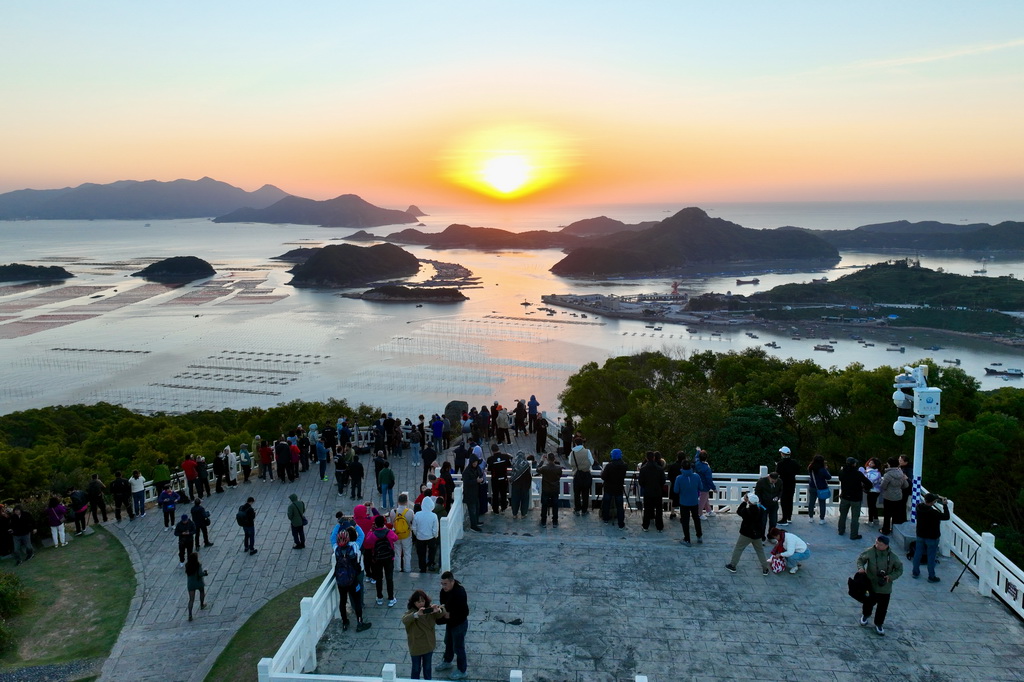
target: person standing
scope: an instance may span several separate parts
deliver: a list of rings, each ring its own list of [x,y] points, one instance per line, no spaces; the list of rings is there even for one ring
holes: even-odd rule
[[[365,537],[363,545],[364,550],[371,558],[371,568],[376,587],[376,603],[379,606],[384,604],[383,588],[386,581],[387,590],[388,608],[394,607],[397,603],[394,594],[394,570],[395,544],[398,538],[395,532],[385,527],[385,516],[378,515],[374,518],[372,531]]]
[[[763,575],[768,575],[770,569],[764,553],[762,538],[764,523],[763,517],[764,509],[760,506],[758,496],[753,493],[747,493],[743,495],[743,500],[737,509],[737,514],[741,519],[739,534],[730,562],[726,565],[726,569],[733,573],[737,572],[736,565],[748,545],[752,545],[762,570]]]
[[[297,494],[293,493],[289,496],[290,503],[287,509],[287,516],[290,523],[290,527],[294,542],[293,549],[305,549],[305,536],[304,527],[308,522],[304,514],[306,507],[305,503],[298,498]]]
[[[216,453],[213,463],[213,471],[215,479],[215,492],[219,494],[224,492],[223,484],[227,477],[227,462],[225,449]]]
[[[68,493],[70,504],[70,508],[74,513],[74,521],[76,530],[75,535],[81,536],[88,525],[88,513],[89,507],[88,496],[86,492],[81,490],[76,487],[73,487]],[[171,522],[173,523],[173,513]]]
[[[394,497],[394,489],[396,482],[394,471],[390,468],[390,461],[384,460],[381,468],[377,476],[378,488],[381,494],[381,502],[382,508],[389,508],[395,506]]]
[[[231,450],[229,445],[224,448],[225,457],[227,463],[226,482],[229,488],[237,486],[238,467],[239,461],[238,455]]]
[[[188,620],[193,622],[193,608],[196,591],[198,591],[200,599],[200,609],[206,609],[205,598],[205,578],[209,573],[203,569],[199,559],[198,552],[194,551],[189,554],[185,569],[189,597],[188,606]]]
[[[861,472],[868,479],[871,484],[871,488],[866,493],[866,502],[868,514],[868,519],[867,523],[872,525],[878,523],[878,502],[881,492],[881,481],[882,475],[881,468],[881,464],[878,458],[872,457],[867,460],[864,467],[859,468]]]
[[[535,425],[532,427],[535,437],[535,453],[538,454],[545,452],[547,444],[548,422],[543,416],[537,418]]]
[[[788,525],[792,521],[793,503],[796,487],[796,477],[799,471],[799,465],[792,459],[790,447],[784,446],[778,450],[782,457],[776,464],[776,469],[782,483],[782,493],[780,499],[781,519],[777,525],[782,526]]]
[[[605,523],[611,523],[614,515],[620,529],[625,527],[624,518],[624,505],[625,479],[627,472],[627,467],[624,461],[621,449],[615,448],[610,452],[610,460],[603,468],[600,475],[603,482],[601,516]]]
[[[940,523],[950,519],[947,499],[929,492],[925,494],[923,502],[919,503],[916,509],[916,541],[912,567],[912,577],[916,579],[920,576],[920,567],[922,558],[926,552],[927,560],[928,582],[935,583],[940,580],[935,573],[936,560],[940,535]],[[936,507],[937,500],[942,506],[942,513]]]
[[[483,481],[483,476],[480,466],[480,460],[475,456],[470,456],[468,467],[464,470],[462,479],[463,499],[467,509],[467,513],[471,530],[478,532],[482,531],[479,520],[480,488]]]
[[[243,476],[243,484],[251,484],[250,478],[252,469],[253,458],[246,444],[241,444],[238,456]]]
[[[406,629],[407,639],[411,660],[411,679],[420,679],[421,671],[424,679],[432,679],[431,663],[436,644],[435,623],[447,613],[442,605],[432,605],[430,597],[422,590],[415,590],[409,600],[406,613],[402,616],[402,622]]]
[[[872,483],[857,466],[857,460],[852,457],[848,457],[838,476],[840,483],[840,510],[838,526],[838,535],[845,535],[847,515],[850,519],[850,540],[862,539],[859,533],[859,525],[861,506],[865,492],[871,489]]]
[[[437,540],[439,536],[440,527],[438,518],[434,511],[434,500],[429,496],[422,499],[420,511],[414,514],[412,526],[413,535],[418,557],[418,567],[420,573],[426,573],[429,566],[434,565],[436,561],[437,547]]]
[[[180,467],[184,473],[187,486],[187,493],[191,499],[197,495],[197,488],[199,484],[198,479],[198,465],[196,460],[192,454],[187,454]],[[154,490],[160,491],[164,488],[158,487],[154,484]]]
[[[115,477],[110,486],[114,505],[115,520],[119,523],[121,520],[121,508],[123,506],[130,521],[133,521],[135,515],[132,510],[131,498],[132,496],[131,487],[129,481],[123,477],[121,471],[115,471]]]
[[[372,624],[363,620],[363,589],[358,551],[353,542],[356,536],[356,531],[354,527],[349,527],[338,533],[334,553],[335,557],[334,576],[339,593],[339,606],[343,632],[348,630],[350,622],[346,606],[347,601],[351,603],[357,621],[356,632],[362,632],[370,628]]]
[[[582,438],[575,438],[573,447],[568,457],[568,461],[573,477],[573,503],[574,515],[586,514],[589,512],[593,478],[591,470],[594,464],[594,459],[590,450],[584,446]]]
[[[491,487],[491,505],[493,513],[500,514],[508,507],[510,457],[502,452],[497,444],[492,444],[492,454],[488,461],[488,471],[490,475]]]
[[[451,669],[454,660],[458,670],[449,677],[454,680],[466,679],[467,663],[465,644],[468,627],[469,610],[467,593],[461,583],[457,581],[451,571],[445,571],[441,577],[441,592],[439,601],[446,613],[441,620],[446,626],[444,642],[445,646],[442,663],[435,669],[440,672]]]
[[[191,512],[191,519],[195,525],[196,531],[194,538],[195,546],[195,550],[198,551],[200,547],[200,535],[202,536],[205,547],[211,547],[215,544],[209,541],[208,529],[210,525],[210,513],[202,504],[202,498],[196,497]]]
[[[880,483],[881,495],[883,502],[883,517],[881,533],[887,535],[892,534],[893,526],[906,522],[906,509],[903,499],[903,490],[909,485],[906,477],[898,464],[898,459],[894,457],[888,460],[888,466],[883,475]]]
[[[699,496],[698,507],[702,520],[707,518],[716,514],[714,507],[710,502],[711,493],[715,492],[717,488],[714,482],[713,472],[708,460],[708,454],[705,450],[701,450],[695,454],[694,469],[695,473],[701,478],[702,484],[702,489]]]
[[[269,440],[259,440],[259,449],[257,450],[260,460],[260,472],[259,476],[262,481],[270,480],[274,481],[274,449]]]
[[[10,521],[10,530],[13,542],[13,551],[17,566],[32,558],[34,554],[31,535],[35,532],[32,515],[19,505],[14,505]]]
[[[159,458],[153,469],[153,474],[154,490],[158,491],[162,491],[165,485],[169,485],[171,482],[171,477],[170,470],[164,459]]]
[[[349,491],[351,492],[353,501],[359,499],[363,496],[363,478],[366,474],[363,468],[363,463],[359,461],[359,455],[352,453],[352,462],[349,462],[347,471],[348,475]]]
[[[530,399],[527,404],[528,422],[528,433],[536,433],[536,425],[539,412],[539,406],[540,404],[535,395],[531,395]]]
[[[178,494],[170,489],[170,484],[165,484],[158,497],[157,502],[163,513],[163,517],[165,530],[169,529],[174,525],[176,506],[179,499]]]
[[[243,551],[247,552],[251,555],[257,554],[257,550],[254,546],[256,512],[253,506],[254,501],[254,497],[249,497],[245,504],[241,505],[236,515],[236,521],[243,531]]]
[[[409,504],[408,493],[404,492],[398,495],[398,507],[392,511],[392,526],[397,538],[395,549],[399,562],[400,572],[411,572],[412,560],[412,522],[415,514]]]
[[[768,530],[775,528],[778,524],[778,517],[779,503],[782,493],[782,484],[777,472],[771,472],[766,476],[759,479],[755,486],[754,492],[759,498],[766,511],[765,518]]]
[[[647,532],[653,519],[656,529],[660,532],[664,530],[663,511],[663,505],[665,481],[664,468],[657,462],[657,453],[649,450],[646,455],[646,461],[641,467],[638,474],[638,484],[643,493],[643,510],[642,531]]]
[[[867,626],[873,610],[875,630],[880,637],[885,635],[884,624],[892,591],[893,582],[903,575],[903,565],[896,553],[891,551],[889,536],[879,535],[872,546],[860,554],[857,560],[857,572],[866,575],[872,590],[863,604],[860,625]]]
[[[50,528],[52,541],[54,548],[68,545],[65,527],[65,520],[68,510],[56,496],[51,496],[48,502],[46,513],[47,522]]]
[[[530,509],[533,478],[531,462],[527,459],[524,452],[520,450],[516,454],[512,464],[510,479],[510,485],[512,516],[513,520],[520,518],[525,518]]]
[[[315,453],[319,468],[319,476],[321,480],[325,482],[329,480],[327,476],[327,468],[329,453],[321,438],[317,440],[310,445]],[[341,487],[339,486],[338,494],[341,495],[342,493]]]
[[[132,471],[132,475],[128,480],[130,488],[134,513],[138,517],[145,517],[145,480],[141,475],[140,471],[136,469]]]
[[[86,490],[88,497],[93,520],[93,524],[99,524],[98,511],[102,512],[103,522],[107,522],[108,518],[106,505],[104,497],[105,485],[99,478],[99,474],[93,473]]]
[[[174,534],[178,539],[178,548],[179,568],[184,567],[186,556],[193,551],[193,544],[196,533],[196,526],[188,514],[182,514],[179,521],[174,529]]]
[[[210,472],[205,457],[200,455],[196,460],[196,485],[197,495],[209,498],[211,494],[210,481]]]
[[[680,511],[680,522],[682,526],[683,534],[682,545],[691,546],[690,527],[690,518],[693,520],[696,538],[698,544],[702,543],[702,526],[698,510],[699,496],[702,485],[700,477],[693,471],[690,461],[686,460],[680,462],[681,470],[679,476],[673,481],[673,489],[678,500]]]
[[[552,527],[558,527],[558,504],[559,490],[562,473],[562,467],[556,462],[554,453],[548,452],[544,462],[536,471],[541,477],[541,515],[540,526],[545,527],[549,510],[552,517]]]
[[[828,482],[832,477],[828,470],[823,455],[816,455],[808,466],[808,513],[810,521],[813,523],[815,503],[818,507],[820,515],[819,524],[824,526],[827,501],[831,500],[831,489]]]

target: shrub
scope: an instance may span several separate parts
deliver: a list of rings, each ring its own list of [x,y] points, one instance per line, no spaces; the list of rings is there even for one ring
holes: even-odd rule
[[[13,631],[4,619],[0,617],[0,655],[6,654],[9,651],[15,647],[15,639]]]
[[[19,577],[13,573],[5,572],[0,572],[0,619],[7,619],[21,612],[25,604],[27,597],[25,589]]]

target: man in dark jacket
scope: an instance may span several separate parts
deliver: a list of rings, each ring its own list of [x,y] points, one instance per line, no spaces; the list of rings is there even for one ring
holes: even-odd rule
[[[762,535],[764,524],[763,516],[765,512],[756,494],[748,493],[743,496],[743,501],[737,509],[737,514],[741,519],[739,534],[730,562],[726,565],[726,569],[733,573],[737,571],[736,565],[748,544],[753,546],[764,576],[769,574],[769,566],[764,551],[762,541]]]
[[[479,522],[480,488],[483,478],[480,461],[476,456],[471,456],[467,467],[462,474],[463,499],[466,506],[471,529],[478,532],[482,531]]]
[[[246,503],[240,507],[236,516],[238,523],[243,528],[244,539],[243,550],[252,555],[256,554],[258,550],[254,548],[254,539],[255,535],[254,530],[256,513],[253,505],[254,501],[254,497],[249,497]]]
[[[796,487],[796,477],[799,472],[799,466],[791,456],[790,447],[784,446],[778,449],[782,457],[776,464],[776,470],[782,483],[782,494],[780,498],[781,519],[777,525],[782,526],[788,525],[792,521],[793,503]]]
[[[178,539],[178,549],[179,567],[184,567],[185,557],[191,552],[196,531],[196,526],[190,519],[189,514],[182,514],[180,520],[174,529],[174,534]]]
[[[35,529],[33,519],[30,513],[22,509],[21,505],[15,505],[10,519],[10,531],[13,537],[13,552],[18,565],[34,556],[31,536]]]
[[[648,451],[646,455],[646,462],[641,466],[638,476],[638,482],[643,494],[643,511],[642,530],[647,533],[652,518],[658,531],[662,532],[664,528],[663,515],[663,505],[665,478],[664,468],[658,463],[656,452]]]
[[[107,511],[104,496],[105,485],[99,478],[98,474],[93,473],[86,489],[89,501],[94,525],[99,523],[97,511],[101,511],[104,523],[108,520]]]
[[[754,492],[759,498],[762,505],[766,511],[765,518],[768,530],[777,526],[779,503],[782,493],[782,484],[778,472],[772,472],[767,476],[760,478],[756,484]],[[764,536],[767,531],[763,531]]]
[[[347,467],[346,472],[350,483],[351,499],[362,499],[362,484],[365,472],[363,465],[358,454],[354,454]]]
[[[624,528],[624,495],[625,487],[624,483],[627,472],[627,467],[623,459],[621,448],[611,450],[609,463],[602,470],[600,476],[603,482],[601,516],[605,523],[610,523],[612,519],[612,507],[614,507],[619,528]]]
[[[928,492],[924,497],[924,501],[918,504],[916,511],[916,540],[913,564],[912,577],[917,579],[920,575],[920,566],[923,555],[927,552],[927,559],[928,581],[934,583],[940,580],[935,574],[936,558],[940,535],[940,522],[951,519],[947,499]],[[936,507],[937,500],[944,509],[940,513]]]
[[[838,532],[840,536],[845,534],[847,514],[850,518],[850,540],[862,539],[859,533],[859,520],[864,493],[871,489],[872,483],[859,469],[857,460],[850,456],[846,461],[838,476],[840,483],[840,515],[838,525]]]
[[[548,453],[542,465],[538,467],[537,472],[542,478],[541,487],[541,515],[540,526],[546,526],[549,509],[552,517],[552,527],[558,527],[558,501],[560,482],[562,474],[562,467],[556,462],[554,453]]]
[[[117,471],[110,487],[113,499],[115,518],[117,522],[121,522],[121,507],[124,506],[130,521],[133,521],[135,516],[132,509],[131,496],[131,487],[129,481],[123,477],[122,472]]]
[[[290,446],[282,436],[276,443],[274,447],[275,460],[277,468],[278,479],[282,484],[287,482],[291,467],[291,453]]]
[[[457,581],[451,571],[445,571],[441,577],[441,591],[439,600],[446,612],[446,617],[437,621],[446,625],[444,640],[445,646],[442,663],[435,667],[435,671],[445,671],[451,669],[453,660],[457,663],[457,672],[450,675],[450,679],[457,680],[466,679],[467,661],[465,645],[469,611],[467,594],[462,584]]]
[[[210,542],[208,529],[211,524],[209,511],[202,504],[202,498],[196,497],[191,512],[191,519],[194,524],[196,529],[194,540],[196,552],[200,547],[200,536],[202,536],[202,541],[206,547],[211,547],[215,544]]]
[[[491,444],[492,454],[487,461],[491,485],[491,503],[492,511],[496,514],[502,513],[508,506],[510,456],[500,451],[498,444]]]

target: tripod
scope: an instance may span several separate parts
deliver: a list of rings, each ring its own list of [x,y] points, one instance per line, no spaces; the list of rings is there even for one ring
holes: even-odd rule
[[[979,546],[976,548],[973,556],[970,556],[966,562],[964,562],[964,567],[961,573],[951,587],[949,592],[953,592],[958,585],[968,569],[971,562],[975,559],[977,554],[980,549],[980,543]]]

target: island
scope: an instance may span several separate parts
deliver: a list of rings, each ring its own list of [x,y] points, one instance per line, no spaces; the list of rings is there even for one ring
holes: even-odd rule
[[[520,250],[558,248],[576,246],[582,243],[582,238],[559,232],[537,230],[518,233],[496,228],[476,227],[453,223],[440,233],[428,233],[412,228],[390,234],[385,238],[388,242],[427,246],[432,249],[466,249],[489,250],[515,249]]]
[[[131,274],[138,277],[151,281],[166,283],[182,283],[213,276],[217,271],[206,261],[194,256],[176,256],[159,261],[148,266],[142,270]]]
[[[621,221],[603,216],[589,218],[576,221],[564,227],[559,231],[563,234],[585,237],[604,236],[625,231],[641,231],[655,226],[660,221],[648,221],[635,224],[628,224]]]
[[[273,185],[265,185],[252,193],[208,177],[197,180],[178,179],[170,182],[125,180],[107,184],[86,183],[75,187],[45,190],[25,189],[0,194],[0,220],[56,219],[75,220],[114,219],[178,219],[216,216],[245,207],[264,208],[288,195]]]
[[[360,228],[413,223],[418,222],[418,218],[405,211],[378,207],[353,194],[343,194],[333,199],[320,201],[293,196],[287,196],[268,207],[260,209],[240,209],[214,219],[215,223],[235,223],[246,222],[280,224],[316,225],[327,227],[349,227]]]
[[[75,276],[63,267],[55,266],[35,266],[16,263],[4,265],[0,265],[0,282],[19,281],[47,281],[68,279]]]
[[[859,250],[881,250],[892,249],[924,251],[990,252],[995,251],[1024,251],[1024,222],[1007,221],[994,225],[985,223],[955,224],[927,221],[913,223],[903,220],[862,226],[852,230],[801,230],[815,235],[840,249]],[[797,230],[802,228],[784,227],[780,231]]]
[[[385,281],[412,275],[418,272],[420,265],[416,256],[393,244],[382,244],[366,247],[362,247],[351,244],[327,245],[316,250],[306,261],[295,266],[289,271],[293,276],[290,285],[299,287],[344,288],[368,283]]]
[[[605,277],[610,276],[661,276],[689,272],[691,268],[715,264],[748,270],[759,265],[766,268],[799,267],[807,268],[830,267],[839,261],[838,249],[817,236],[801,230],[755,230],[718,218],[712,218],[700,208],[692,207],[682,210],[651,228],[637,232],[619,232],[603,237],[590,237],[583,246],[570,250],[567,256],[550,268],[551,272],[561,276]]]
[[[360,293],[347,293],[341,295],[347,298],[388,302],[447,303],[454,303],[468,300],[468,298],[456,288],[442,288],[410,287],[398,285],[385,285]]]

